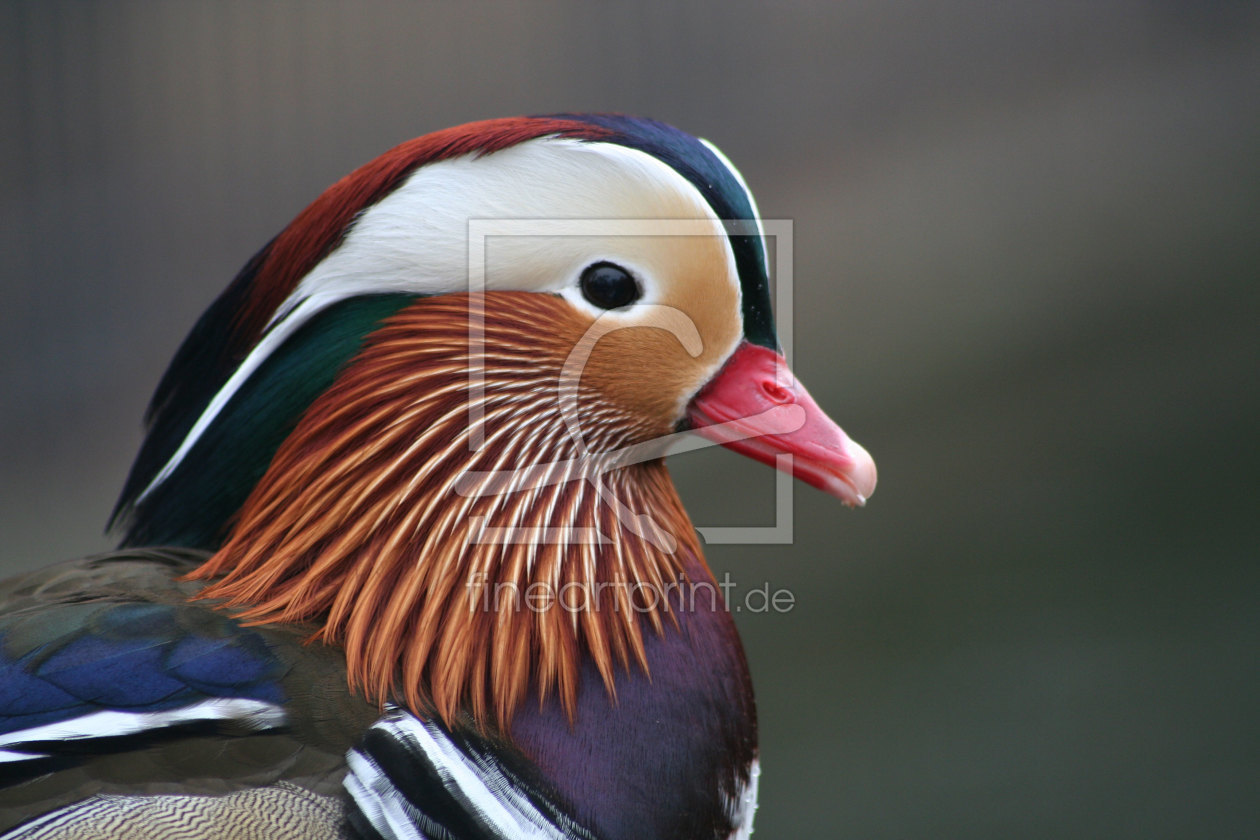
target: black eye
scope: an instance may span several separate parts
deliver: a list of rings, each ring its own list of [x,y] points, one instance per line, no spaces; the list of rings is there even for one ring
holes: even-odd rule
[[[628,306],[640,298],[641,292],[635,279],[624,268],[608,262],[600,262],[587,267],[582,273],[580,283],[583,294],[590,303],[605,309],[612,309]]]

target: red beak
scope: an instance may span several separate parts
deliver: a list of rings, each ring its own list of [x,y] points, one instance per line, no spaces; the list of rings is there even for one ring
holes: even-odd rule
[[[782,354],[744,341],[712,380],[693,398],[687,415],[696,433],[759,461],[777,467],[777,455],[792,454],[791,466],[784,468],[795,477],[837,497],[850,506],[862,506],[875,489],[877,477],[874,459],[819,408],[813,399],[792,374]]]

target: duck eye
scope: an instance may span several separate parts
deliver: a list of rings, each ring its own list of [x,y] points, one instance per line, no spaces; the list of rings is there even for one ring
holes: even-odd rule
[[[628,306],[640,298],[641,291],[637,282],[629,272],[617,265],[607,262],[600,262],[591,265],[584,269],[580,278],[580,286],[584,296],[591,303],[603,309],[613,309]]]

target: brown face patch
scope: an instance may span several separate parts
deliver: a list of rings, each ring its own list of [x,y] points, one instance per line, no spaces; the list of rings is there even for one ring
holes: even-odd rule
[[[594,342],[581,380],[562,377],[575,348],[591,338],[591,320],[558,296],[493,292],[422,299],[386,321],[302,419],[246,502],[225,546],[190,577],[215,579],[200,596],[221,599],[252,623],[319,621],[318,639],[345,647],[350,684],[374,700],[400,699],[419,714],[436,714],[448,723],[465,713],[484,726],[505,727],[533,681],[542,698],[554,691],[571,714],[582,656],[592,656],[610,693],[617,668],[644,663],[641,619],[660,633],[667,623],[668,600],[649,596],[663,591],[701,551],[661,460],[620,466],[609,453],[671,430],[680,388],[718,361],[716,348],[692,358],[667,331],[650,327],[617,330]],[[469,351],[469,318],[484,319],[484,355]],[[575,388],[576,425],[561,396],[566,387]],[[647,379],[666,378],[667,397],[657,398]],[[481,365],[484,389],[469,377]]]
[[[628,262],[649,274],[650,289],[642,302],[625,310],[607,312],[589,327],[580,341],[575,356],[586,360],[580,375],[603,400],[646,418],[654,418],[653,435],[669,434],[681,418],[684,405],[717,370],[742,337],[739,296],[725,235],[716,235],[613,238],[607,252],[625,255]]]

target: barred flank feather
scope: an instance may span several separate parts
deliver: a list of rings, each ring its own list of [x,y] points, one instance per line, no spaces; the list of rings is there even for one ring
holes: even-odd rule
[[[435,713],[448,724],[465,712],[481,725],[505,729],[533,679],[542,699],[555,692],[572,717],[582,656],[589,654],[614,698],[616,668],[646,667],[640,616],[660,633],[668,616],[668,587],[679,582],[687,553],[699,557],[699,544],[661,460],[622,464],[616,452],[672,431],[600,389],[597,363],[577,384],[576,417],[564,412],[561,369],[590,324],[558,297],[496,291],[481,296],[455,295],[420,300],[386,321],[299,423],[244,506],[228,541],[192,578],[216,578],[201,596],[222,599],[253,623],[321,620],[320,640],[344,645],[351,685],[381,703],[397,694],[417,714]],[[470,315],[475,325],[484,316],[484,357],[469,342]],[[469,376],[484,371],[484,388]]]
[[[318,794],[284,781],[273,785],[242,790],[221,796],[157,795],[140,796],[96,795],[34,820],[5,835],[5,840],[177,840],[213,837],[246,840],[250,838],[298,838],[312,840],[339,836],[344,817],[344,806],[338,799]]]

